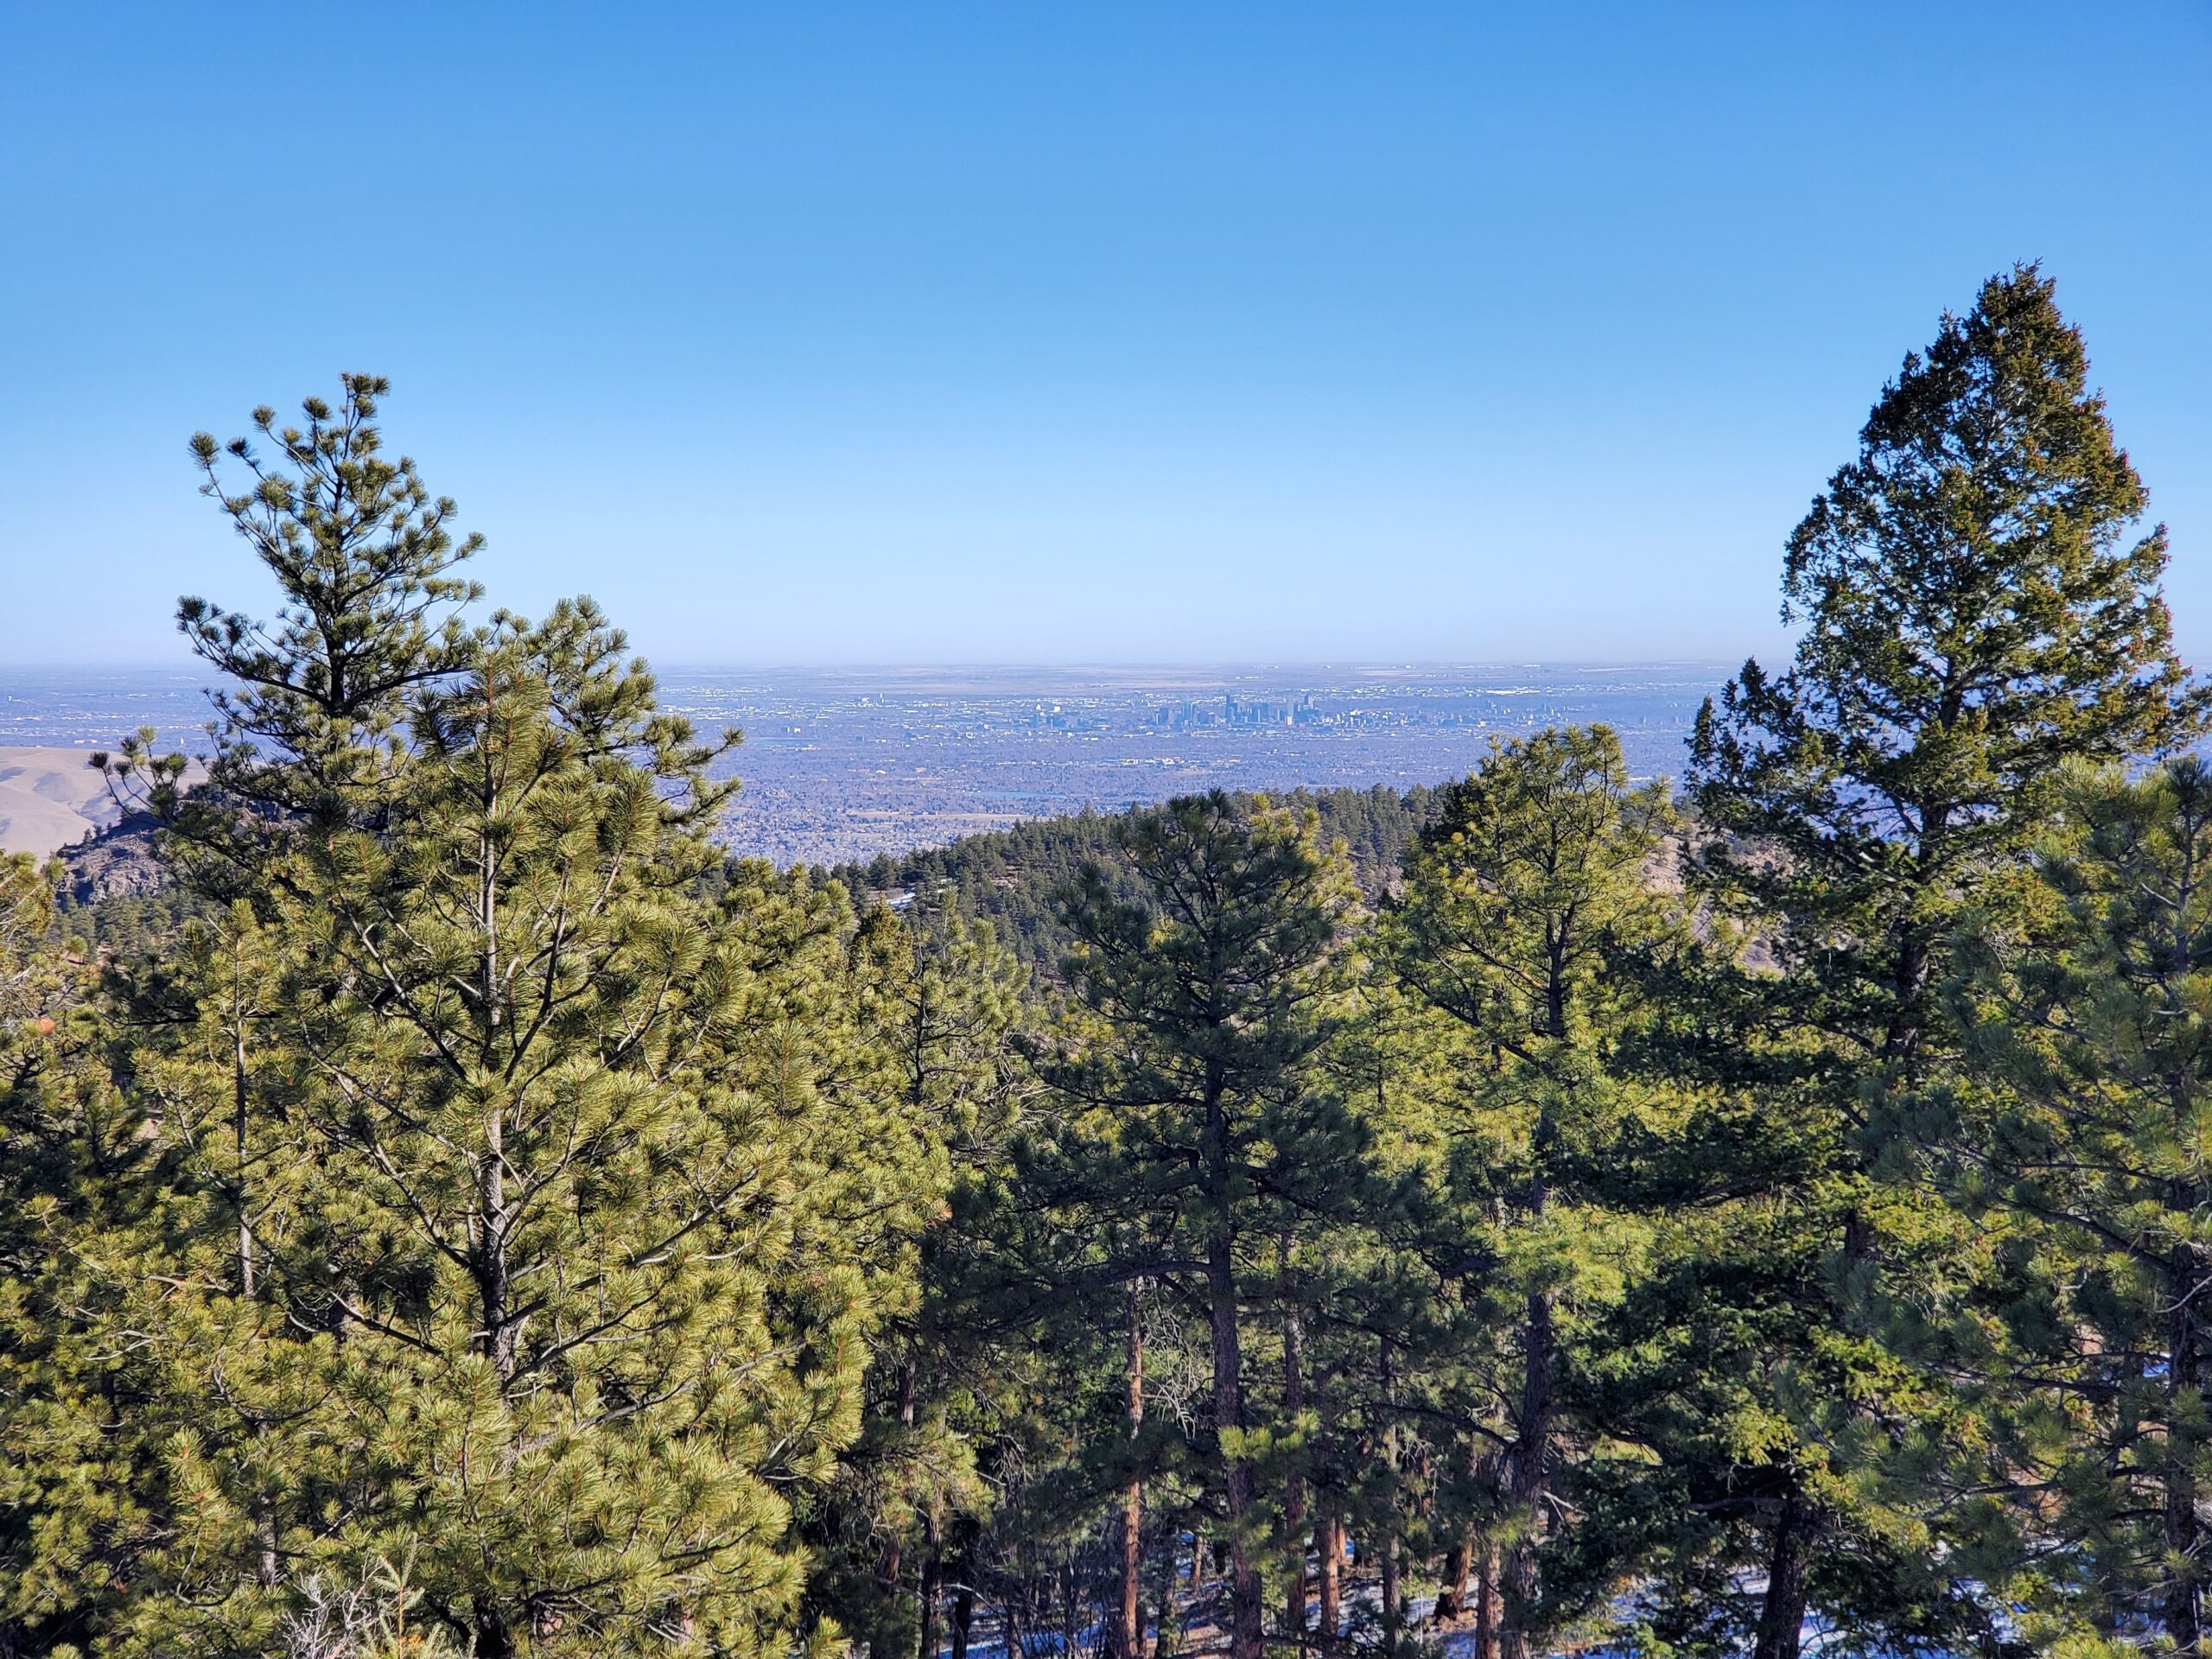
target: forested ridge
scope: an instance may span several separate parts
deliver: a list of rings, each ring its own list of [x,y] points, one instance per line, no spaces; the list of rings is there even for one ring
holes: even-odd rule
[[[2195,1654],[2204,1648],[2212,1254],[2212,772],[2196,757],[2212,709],[2176,656],[2160,584],[2168,550],[2047,277],[2017,267],[1905,361],[1783,551],[1789,662],[1746,665],[1702,711],[1676,780],[1633,781],[1603,726],[1532,734],[1434,790],[1193,798],[1032,825],[837,873],[729,860],[715,842],[730,745],[659,708],[651,672],[590,601],[484,615],[453,505],[382,446],[376,378],[231,442],[193,440],[202,487],[280,589],[266,620],[188,597],[178,624],[220,681],[204,784],[149,732],[97,759],[125,804],[157,823],[162,888],[95,902],[20,857],[0,880],[0,1656],[869,1655],[877,1659],[1540,1654]]]
[[[995,937],[1039,978],[1055,979],[1072,938],[1070,914],[1061,899],[1089,863],[1111,865],[1116,861],[1117,817],[1090,810],[1018,823],[1006,830],[963,836],[950,844],[825,871],[863,903],[874,900],[901,909],[918,902],[925,911],[947,909],[991,924]],[[1272,803],[1295,813],[1313,812],[1318,841],[1341,851],[1364,901],[1373,906],[1395,891],[1416,836],[1433,811],[1437,791],[1423,785],[1402,791],[1378,785],[1371,788],[1290,791]],[[1247,813],[1268,804],[1261,797],[1237,793],[1229,798],[1236,810]]]

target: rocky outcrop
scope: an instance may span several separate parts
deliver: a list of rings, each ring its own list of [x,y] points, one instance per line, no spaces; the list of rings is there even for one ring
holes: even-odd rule
[[[163,888],[168,874],[155,854],[156,820],[149,814],[134,813],[62,849],[57,856],[65,872],[64,891],[70,904],[86,909],[104,900],[149,895]]]

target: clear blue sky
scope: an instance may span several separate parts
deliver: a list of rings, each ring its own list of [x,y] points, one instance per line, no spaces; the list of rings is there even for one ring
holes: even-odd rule
[[[180,591],[262,607],[261,577],[194,489],[184,441],[367,368],[392,377],[386,431],[492,540],[479,569],[496,600],[532,611],[562,591],[593,592],[664,664],[1738,657],[1774,649],[1780,544],[1904,353],[2015,257],[2044,259],[2177,546],[2170,586],[2186,648],[2212,649],[2212,4],[1269,5],[34,5],[0,16],[0,663],[162,661]]]

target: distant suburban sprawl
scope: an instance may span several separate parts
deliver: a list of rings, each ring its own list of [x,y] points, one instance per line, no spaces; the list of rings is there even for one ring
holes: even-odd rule
[[[730,849],[778,863],[830,865],[914,850],[1027,819],[1094,808],[1108,811],[1214,787],[1245,791],[1434,784],[1471,771],[1495,738],[1601,721],[1618,733],[1631,772],[1640,779],[1679,774],[1697,706],[1728,677],[1724,664],[1691,663],[1141,668],[927,668],[664,671],[659,677],[664,702],[707,731],[735,725],[745,741],[716,770],[744,779],[725,833]],[[207,709],[199,677],[188,671],[0,671],[0,748],[99,749],[149,724],[168,742],[200,748]],[[49,753],[46,770],[81,784],[95,820],[100,780]],[[0,821],[9,817],[8,778],[0,776]],[[36,818],[48,836],[58,816],[49,809]]]

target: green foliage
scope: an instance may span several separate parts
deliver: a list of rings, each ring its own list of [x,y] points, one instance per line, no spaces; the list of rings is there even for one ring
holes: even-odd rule
[[[975,1216],[992,1203],[1007,1141],[1032,1084],[1016,1052],[1027,976],[999,945],[989,925],[927,905],[898,921],[879,908],[862,925],[864,1019],[909,1124],[950,1160],[940,1210],[920,1235],[920,1300],[896,1310],[875,1343],[865,1388],[861,1431],[806,1517],[805,1535],[818,1552],[808,1599],[833,1615],[849,1636],[880,1653],[906,1652],[920,1641],[934,1655],[938,1604],[947,1572],[973,1569],[972,1544],[998,1503],[984,1469],[1001,1427],[1008,1369],[1018,1363],[976,1282]],[[911,1562],[919,1580],[909,1594],[904,1578]]]
[[[1421,1591],[1491,1659],[1568,1647],[1795,1659],[1809,1615],[1838,1652],[2202,1652],[2205,1414],[2212,772],[2181,759],[2208,711],[2174,657],[2143,493],[2040,273],[2017,268],[1910,359],[1788,546],[1783,588],[1804,632],[1786,672],[1749,664],[1698,721],[1686,804],[1629,779],[1605,728],[1533,735],[1442,789],[1192,798],[1111,817],[1085,812],[827,877],[727,859],[714,839],[732,784],[590,601],[472,623],[452,505],[382,450],[373,378],[251,442],[194,442],[206,489],[277,583],[272,622],[186,599],[182,631],[226,679],[204,785],[144,733],[102,765],[156,822],[170,885],[0,861],[0,1653],[344,1656],[955,1653],[1170,1655],[1210,1621],[1230,1650],[1418,1651]]]
[[[1319,1061],[1337,1030],[1334,957],[1353,900],[1347,869],[1318,842],[1318,817],[1258,803],[1248,809],[1219,792],[1131,814],[1115,830],[1123,880],[1089,864],[1065,902],[1073,945],[1065,968],[1087,1017],[1079,1046],[1047,1061],[1045,1076],[1067,1106],[1052,1140],[1033,1152],[1045,1188],[1109,1243],[1107,1272],[1185,1281],[1211,1334],[1212,1491],[1230,1551],[1231,1652],[1255,1657],[1262,1640],[1260,1555],[1265,1524],[1257,1477],[1270,1442],[1251,1412],[1243,1345],[1244,1318],[1261,1303],[1254,1287],[1284,1229],[1351,1213],[1367,1184],[1363,1126],[1319,1080]]]
[[[903,893],[925,905],[949,906],[993,925],[1001,938],[1041,980],[1055,980],[1071,941],[1057,895],[1077,880],[1086,861],[1112,865],[1116,818],[1089,810],[1083,813],[1019,823],[1005,830],[965,836],[948,846],[838,868],[833,874],[855,891],[886,896]],[[1432,809],[1433,791],[1425,786],[1402,792],[1380,785],[1369,790],[1297,791],[1278,798],[1277,804],[1296,812],[1310,809],[1317,814],[1322,843],[1344,845],[1354,879],[1371,905],[1399,880],[1407,850]],[[1255,798],[1234,796],[1247,809]]]
[[[290,812],[328,811],[334,796],[356,792],[406,750],[402,728],[410,692],[467,669],[476,650],[454,609],[481,596],[481,588],[449,574],[483,546],[478,534],[456,545],[447,526],[457,510],[449,498],[431,498],[410,459],[385,460],[376,416],[389,384],[380,377],[343,374],[340,406],[311,397],[303,402],[304,425],[277,428],[273,409],[256,409],[252,423],[282,459],[265,460],[245,437],[221,446],[207,432],[194,435],[191,450],[204,477],[200,493],[216,502],[278,584],[283,604],[272,625],[189,596],[179,601],[178,625],[197,654],[232,683],[215,696],[221,782],[261,807]],[[250,479],[235,493],[226,487],[219,466],[227,453]]]
[[[132,1027],[116,1052],[137,1165],[84,1192],[91,1151],[50,1180],[78,1209],[48,1208],[68,1282],[32,1286],[40,1344],[10,1343],[10,1431],[27,1446],[25,1573],[113,1652],[265,1651],[393,1581],[368,1624],[480,1655],[780,1649],[791,1641],[808,1562],[794,1510],[831,1485],[837,1453],[859,1434],[869,1341],[916,1307],[921,1238],[944,1206],[951,1137],[976,1130],[976,1037],[925,1010],[900,1019],[896,931],[855,919],[839,889],[741,867],[705,898],[724,785],[705,777],[718,750],[656,707],[652,681],[588,601],[563,602],[540,625],[502,613],[482,628],[427,625],[429,608],[471,596],[442,573],[458,550],[409,467],[378,461],[371,383],[349,379],[346,416],[278,435],[300,480],[222,499],[284,588],[280,626],[267,631],[187,601],[186,631],[245,685],[219,708],[219,757],[206,791],[180,793],[181,766],[135,744],[117,768],[162,810],[187,888],[220,905],[130,986]],[[944,974],[914,974],[926,1005]]]
[[[1630,1008],[1626,976],[1608,970],[1625,953],[1649,947],[1673,927],[1672,903],[1650,880],[1674,822],[1664,785],[1630,788],[1617,738],[1599,726],[1498,745],[1474,775],[1446,791],[1409,868],[1403,902],[1391,915],[1391,950],[1400,976],[1427,1004],[1459,1027],[1465,1057],[1446,1113],[1455,1146],[1444,1196],[1464,1237],[1479,1242],[1491,1349],[1477,1367],[1500,1407],[1484,1414],[1503,1450],[1492,1506],[1503,1519],[1506,1649],[1516,1653],[1563,1617],[1555,1594],[1545,1601],[1538,1550],[1561,1512],[1561,1465],[1587,1459],[1589,1434],[1561,1413],[1561,1377],[1590,1340],[1596,1317],[1643,1264],[1643,1232],[1626,1213],[1606,1206],[1588,1173],[1653,1105],[1611,1062]]]
[[[223,1063],[234,1038],[235,947],[211,958],[188,991],[223,1036],[148,1070],[164,1128],[198,1164],[219,1167],[236,1096],[246,1124],[241,1174],[210,1173],[173,1249],[181,1268],[236,1238],[240,1267],[174,1337],[194,1391],[213,1391],[210,1350],[247,1400],[170,1452],[172,1487],[210,1491],[162,1557],[195,1593],[141,1610],[144,1642],[264,1641],[315,1571],[352,1583],[373,1562],[410,1559],[419,1611],[480,1651],[639,1651],[683,1624],[734,1651],[770,1642],[799,1588],[784,1489],[817,1477],[856,1426],[861,1342],[901,1287],[940,1165],[886,1158],[908,1120],[851,1053],[846,917],[837,895],[766,880],[704,914],[685,895],[715,854],[702,831],[715,793],[698,781],[706,754],[652,706],[651,685],[587,606],[560,607],[542,627],[500,619],[471,667],[418,702],[408,765],[391,772],[380,830],[318,826],[264,868],[271,918],[233,913],[237,944],[269,952],[254,1034],[269,1041],[267,1087]]]
[[[1776,971],[1720,977],[1752,1065],[1719,1065],[1719,1081],[1755,1083],[1816,1160],[1780,1161],[1764,1197],[1805,1228],[1790,1369],[1774,1378],[1773,1405],[1795,1426],[1796,1446],[1768,1454],[1785,1476],[1767,1517],[1769,1578],[1834,1612],[1906,1637],[1956,1620],[1986,1636],[2005,1618],[1963,1573],[1931,1583],[1930,1556],[1975,1549],[1972,1531],[1944,1537],[1951,1513],[1928,1485],[1949,1448],[1974,1433],[1949,1378],[1975,1363],[1974,1288],[1997,1240],[1970,1231],[1930,1185],[1932,1099],[1961,1084],[1959,1043],[1939,999],[1955,931],[1971,905],[2001,914],[2018,900],[2024,855],[2049,819],[2065,763],[2127,757],[2179,743],[2202,726],[2204,703],[2174,657],[2158,581],[2166,558],[2163,531],[2126,540],[2146,497],[2086,381],[2086,353],[2038,271],[2025,266],[1990,280],[1965,318],[1948,316],[1928,353],[1910,356],[1867,419],[1857,460],[1840,469],[1790,539],[1783,573],[1788,613],[1806,625],[1790,670],[1771,677],[1753,662],[1700,715],[1692,742],[1691,798],[1706,831],[1687,864],[1694,893],[1747,928]],[[1759,1656],[1794,1652],[1797,1618],[1769,1588]]]
[[[2207,1163],[2212,1088],[2212,772],[2190,756],[2133,783],[2114,772],[2069,773],[2063,820],[2037,861],[2046,900],[2025,927],[1986,918],[1952,991],[1974,1062],[2007,1086],[1980,1098],[1986,1109],[1967,1130],[1959,1193],[1974,1215],[2023,1217],[2031,1224],[2010,1249],[1987,1362],[1993,1422],[1967,1486],[1993,1562],[2014,1562],[2010,1590],[2056,1634],[2126,1637],[2158,1629],[2183,1652],[2200,1643],[2208,1566],[2202,1494],[2212,1478],[2212,1441],[2202,1408],[2209,1344],[2204,1298],[2212,1246],[2212,1173]]]
[[[1885,1059],[1910,1058],[1919,1046],[1943,939],[1971,890],[2032,840],[2050,805],[2062,761],[2150,753],[2182,741],[2202,726],[2204,703],[2172,652],[2169,613],[2157,586],[2168,556],[2164,530],[2126,542],[2148,498],[2087,382],[2083,342],[2056,309],[2050,282],[2027,266],[1989,280],[1967,317],[1948,316],[1926,355],[1912,353],[1867,418],[1858,458],[1838,471],[1790,538],[1784,569],[1785,615],[1805,625],[1790,670],[1772,677],[1753,662],[1700,714],[1692,744],[1691,799],[1712,834],[1694,867],[1704,889],[1757,917],[1808,1024]]]
[[[87,962],[56,940],[54,873],[18,856],[0,860],[0,1645],[11,1651],[70,1653],[87,1637],[138,1561],[134,1541],[144,1482],[109,1428],[130,1399],[116,1384],[134,1368],[134,1356],[91,1338],[116,1309],[115,1286],[101,1274],[96,1241],[133,1239],[146,1198],[140,1183],[149,1154],[136,1117],[110,1082],[104,1059],[112,1032]]]

